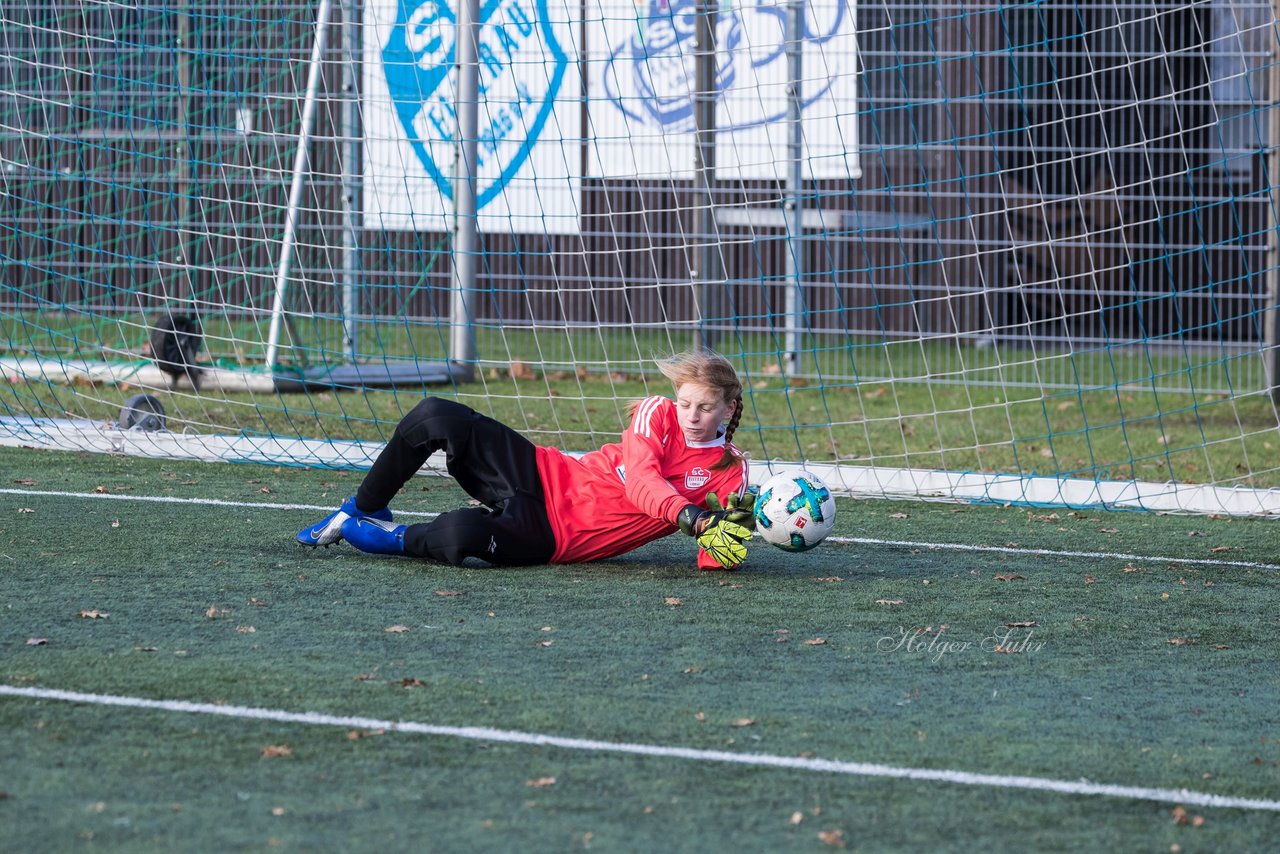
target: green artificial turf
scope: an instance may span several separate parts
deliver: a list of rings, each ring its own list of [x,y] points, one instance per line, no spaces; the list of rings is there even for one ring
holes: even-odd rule
[[[0,500],[0,682],[13,686],[537,733],[573,738],[1195,791],[1267,800],[1280,793],[1280,688],[1273,648],[1280,612],[1280,572],[1273,564],[1273,522],[842,499],[834,539],[809,554],[789,555],[757,541],[739,573],[697,572],[690,542],[677,535],[615,560],[575,567],[460,568],[295,546],[291,535],[323,512],[240,504],[334,506],[355,489],[358,473],[170,462],[0,449]],[[1280,813],[1162,802],[728,765],[694,758],[648,757],[447,737],[0,696],[0,815],[7,850],[575,850],[1052,850],[1263,850],[1280,834]],[[449,509],[466,499],[448,479],[416,477],[393,507],[422,514]],[[143,496],[195,499],[192,504],[137,501]]]

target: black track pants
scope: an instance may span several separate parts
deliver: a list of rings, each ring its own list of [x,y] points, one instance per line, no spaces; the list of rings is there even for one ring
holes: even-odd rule
[[[446,468],[464,490],[487,507],[464,508],[444,513],[429,523],[409,525],[405,536],[405,551],[410,555],[459,566],[467,556],[502,565],[531,565],[548,563],[555,551],[555,537],[548,519],[534,445],[514,430],[457,402],[428,396],[404,417],[356,492],[356,506],[370,513],[384,507],[435,451],[446,451]]]

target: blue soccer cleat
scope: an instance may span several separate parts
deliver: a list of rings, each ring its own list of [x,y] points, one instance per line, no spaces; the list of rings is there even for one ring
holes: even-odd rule
[[[389,522],[393,518],[390,509],[386,508],[370,513],[365,513],[357,509],[353,496],[345,500],[339,509],[318,523],[302,530],[296,536],[296,540],[301,544],[309,546],[327,546],[342,540],[342,527],[348,520],[362,518],[371,518]]]
[[[362,552],[374,554],[403,555],[406,525],[365,516],[361,518],[351,518],[342,525],[341,534],[350,544]]]

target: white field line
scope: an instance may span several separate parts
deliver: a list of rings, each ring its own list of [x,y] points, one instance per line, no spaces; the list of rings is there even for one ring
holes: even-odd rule
[[[299,510],[331,512],[336,508],[336,504],[319,505],[305,504],[292,504],[269,502],[246,502],[199,498],[189,498],[170,496],[150,496],[113,493],[86,493],[0,488],[0,494],[8,494],[28,496],[44,496],[68,498],[107,499],[160,503],[206,505],[239,508],[278,510]],[[434,518],[439,513],[433,513],[406,511],[396,511],[398,515],[429,518]]]
[[[956,770],[899,767],[877,764],[751,753],[741,753],[670,746],[608,742],[479,727],[458,727],[350,716],[337,716],[307,712],[299,713],[273,709],[83,693],[49,689],[0,685],[1,696],[218,716],[242,719],[321,726],[383,730],[481,741],[730,764],[865,777],[915,780],[963,785],[1118,798],[1209,807],[1280,812],[1280,801],[1218,795],[1184,789],[1166,789],[1020,776],[983,774]]]
[[[887,540],[871,538],[830,536],[828,542],[844,544],[860,544],[950,551],[1012,554],[1151,562],[1165,562],[1202,566],[1280,570],[1280,564],[1216,559],[1175,557],[1123,553],[1057,550],[992,546],[965,544]],[[320,505],[262,502],[247,502],[167,496],[149,496],[112,493],[88,493],[0,488],[0,494],[91,499],[109,499],[161,503],[202,505],[269,510],[300,510],[330,512],[335,509],[334,504]],[[430,512],[396,511],[396,515],[419,518],[434,518],[440,514]]]
[[[927,549],[990,553],[1027,554],[1039,556],[1074,557],[1093,559],[1105,559],[1152,562],[1164,562],[1210,566],[1280,570],[1280,565],[1259,562],[1198,558],[1188,558],[1122,553],[1041,549],[963,544],[943,544],[926,542],[900,541],[853,537],[828,537],[830,541],[857,544],[883,545]]]

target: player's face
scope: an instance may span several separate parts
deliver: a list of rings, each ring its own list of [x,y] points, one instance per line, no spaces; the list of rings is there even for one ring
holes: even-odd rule
[[[685,383],[676,390],[676,406],[679,424],[688,442],[706,442],[715,439],[719,427],[732,415],[734,403],[725,401],[718,389],[694,383]]]

